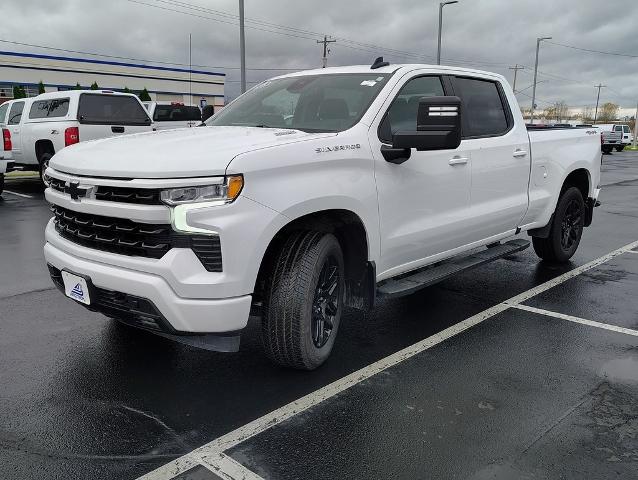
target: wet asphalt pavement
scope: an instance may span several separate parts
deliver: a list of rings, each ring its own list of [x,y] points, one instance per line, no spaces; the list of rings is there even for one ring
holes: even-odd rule
[[[369,314],[350,313],[344,320],[330,361],[313,373],[284,370],[270,365],[261,354],[258,320],[250,321],[237,354],[221,354],[198,350],[119,325],[62,297],[50,282],[42,254],[43,227],[51,215],[35,180],[9,180],[6,189],[32,198],[5,193],[0,204],[0,479],[133,479],[271,411],[484,310],[574,268],[638,240],[638,153],[623,152],[604,156],[601,203],[572,263],[559,268],[539,262],[531,248],[513,257],[497,261],[404,298],[386,301]],[[509,309],[374,376],[302,413],[233,447],[225,454],[264,478],[283,479],[347,478],[572,479],[638,478],[638,337],[519,309]],[[638,331],[638,253],[627,252],[526,301],[528,306]],[[206,470],[195,470],[181,479],[218,479]]]

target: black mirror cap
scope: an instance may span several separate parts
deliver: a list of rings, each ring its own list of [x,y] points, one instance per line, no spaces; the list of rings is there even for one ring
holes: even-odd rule
[[[416,124],[416,131],[398,131],[393,136],[393,148],[414,148],[418,151],[456,149],[461,143],[461,101],[459,97],[453,96],[422,97],[419,102]]]
[[[206,121],[208,119],[214,115],[214,106],[212,105],[207,105],[202,108],[202,122]]]

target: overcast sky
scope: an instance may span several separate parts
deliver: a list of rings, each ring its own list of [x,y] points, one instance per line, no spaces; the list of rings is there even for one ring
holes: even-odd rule
[[[460,0],[459,4],[445,6],[442,63],[481,68],[503,74],[512,82],[514,72],[507,68],[516,64],[526,66],[518,74],[517,89],[521,90],[532,84],[536,37],[552,35],[554,42],[581,48],[626,54],[634,57],[592,53],[549,43],[542,43],[539,67],[538,106],[542,109],[549,102],[563,100],[574,108],[595,104],[597,83],[608,85],[601,91],[601,102],[612,101],[633,112],[638,98],[638,0]],[[193,35],[192,63],[216,69],[239,66],[239,48],[237,20],[238,0],[3,0],[0,39],[59,48],[165,62],[188,63],[188,33]],[[248,81],[255,82],[283,72],[259,69],[301,69],[321,66],[321,46],[315,42],[324,33],[338,40],[330,46],[329,65],[370,64],[377,54],[394,63],[435,63],[439,2],[432,0],[305,0],[245,0],[247,25],[246,34]],[[233,98],[239,92],[239,69],[225,68],[227,75],[226,95]],[[0,42],[0,49],[56,54],[52,51]],[[523,107],[529,106],[532,88],[527,88],[518,97]]]

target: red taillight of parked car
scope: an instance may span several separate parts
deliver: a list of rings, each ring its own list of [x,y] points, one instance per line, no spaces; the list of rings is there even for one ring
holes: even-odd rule
[[[65,130],[65,146],[69,146],[75,144],[79,142],[79,128],[77,127],[70,127],[66,129]]]
[[[7,129],[2,129],[3,145],[4,152],[5,151],[11,151],[12,149],[12,144],[10,131]]]

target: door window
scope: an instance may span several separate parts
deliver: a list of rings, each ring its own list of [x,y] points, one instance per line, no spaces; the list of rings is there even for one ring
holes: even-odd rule
[[[402,130],[416,131],[417,125],[417,117],[419,101],[422,97],[443,96],[444,92],[440,77],[432,76],[423,76],[411,79],[403,86],[388,109],[379,127],[379,136],[380,140],[387,143],[391,143],[393,134]]]
[[[616,132],[621,132],[623,131],[623,127],[619,125],[617,126],[615,126],[614,129]]]
[[[1,105],[0,106],[0,124],[1,124],[5,123],[5,119],[7,112],[8,108],[8,104],[6,103]]]
[[[453,81],[455,95],[460,97],[462,105],[463,138],[474,137],[499,136],[508,131],[511,126],[509,107],[506,105],[496,82],[473,78],[455,77]]]
[[[630,129],[628,125],[624,125],[626,126],[623,126],[623,132],[626,133],[630,133]],[[0,117],[1,119],[1,114]]]
[[[22,114],[24,107],[24,102],[15,102],[11,107],[7,124],[14,125],[19,124],[21,119]]]
[[[29,114],[30,119],[48,118],[57,117],[63,117],[67,115],[69,107],[69,98],[63,98],[57,99],[35,101],[32,105]]]

